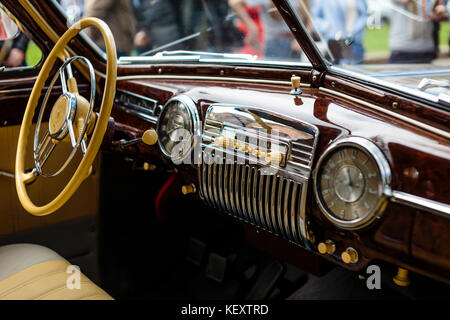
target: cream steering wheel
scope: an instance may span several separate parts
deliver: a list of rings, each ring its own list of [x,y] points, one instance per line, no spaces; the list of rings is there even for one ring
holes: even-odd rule
[[[117,57],[116,48],[113,36],[107,24],[96,18],[85,18],[71,26],[57,42],[45,62],[40,72],[33,88],[26,108],[19,135],[15,167],[15,174],[16,188],[20,202],[26,211],[33,215],[40,216],[47,215],[56,211],[67,202],[85,179],[90,173],[91,166],[101,145],[106,130],[114,99],[117,75]],[[93,112],[93,107],[95,96],[95,72],[89,60],[83,57],[77,56],[66,59],[66,44],[80,32],[87,27],[96,27],[100,32],[105,42],[107,59],[105,84],[100,111],[97,117]],[[75,172],[61,192],[50,202],[42,206],[34,205],[27,192],[26,185],[35,180],[37,176],[51,177],[60,173],[71,160],[78,148],[81,148],[83,156]],[[34,158],[35,168],[30,172],[25,172],[25,159],[28,138],[34,116],[43,87],[57,58],[64,58],[64,63],[53,79],[45,96],[40,109],[34,137]],[[91,79],[91,97],[89,102],[79,94],[76,81],[72,74],[71,65],[75,60],[82,60],[88,66]],[[49,174],[43,172],[43,166],[52,153],[54,146],[58,143],[71,143],[72,151],[66,162],[56,172]],[[59,77],[61,78],[62,90],[63,92],[51,109],[48,128],[40,140],[39,135],[42,120],[51,89]],[[68,76],[66,81],[66,72]]]

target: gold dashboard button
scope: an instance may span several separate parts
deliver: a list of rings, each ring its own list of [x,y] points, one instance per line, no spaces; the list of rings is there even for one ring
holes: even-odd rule
[[[348,247],[343,253],[342,251],[341,257],[342,261],[347,264],[353,263],[357,263],[359,259],[358,253],[357,252],[354,248],[350,247]]]
[[[324,242],[319,243],[318,247],[318,251],[322,254],[332,254],[335,252],[336,248],[335,244],[331,240],[327,240]]]

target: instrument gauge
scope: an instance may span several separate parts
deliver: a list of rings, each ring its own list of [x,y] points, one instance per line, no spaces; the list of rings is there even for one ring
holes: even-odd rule
[[[389,193],[390,171],[388,163],[381,151],[371,142],[361,138],[351,137],[339,141],[331,145],[326,151],[319,161],[315,177],[315,193],[320,208],[326,218],[339,227],[346,229],[358,229],[368,225],[381,215],[387,203],[385,195]]]
[[[159,145],[163,154],[170,158],[176,163],[186,158],[190,153],[195,141],[195,137],[199,135],[199,118],[195,104],[191,99],[186,96],[178,96],[168,101],[161,112],[158,123],[158,129],[157,127]]]

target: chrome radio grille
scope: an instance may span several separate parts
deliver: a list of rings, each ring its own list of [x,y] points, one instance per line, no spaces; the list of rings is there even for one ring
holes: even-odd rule
[[[208,205],[216,208],[232,216],[243,220],[300,245],[309,246],[306,216],[306,202],[307,190],[318,133],[315,127],[299,122],[294,122],[258,109],[223,105],[213,105],[207,111],[201,140],[202,150],[202,159],[198,171],[201,196]],[[254,136],[266,140],[262,143],[269,151],[275,144],[285,160],[274,166],[245,151],[245,145],[255,148],[250,142]],[[222,147],[215,142],[222,137],[230,137],[230,135],[241,136],[240,143],[235,143],[234,147]],[[275,128],[281,132],[274,137],[272,133],[260,135],[262,128]]]
[[[300,231],[301,214],[301,203],[303,188],[303,184],[288,178],[272,175],[263,175],[258,168],[250,165],[218,164],[203,164],[200,169],[201,173],[200,185],[204,199],[210,205],[245,221],[256,225],[264,229],[296,243],[303,244],[303,238]]]

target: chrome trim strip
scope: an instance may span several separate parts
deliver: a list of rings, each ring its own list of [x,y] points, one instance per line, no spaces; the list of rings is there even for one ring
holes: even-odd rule
[[[32,88],[19,88],[17,89],[8,89],[0,90],[0,94],[18,93],[23,92],[31,92],[32,90]],[[53,89],[62,89],[62,86],[60,85],[58,86],[53,86]],[[42,91],[47,90],[48,90],[49,86],[47,86],[42,88]],[[79,85],[80,88],[83,85]]]
[[[392,196],[390,200],[395,203],[398,203],[431,213],[445,218],[450,219],[450,205],[431,200],[403,192],[399,191],[392,191]]]
[[[285,191],[285,179],[280,177],[278,180],[278,184],[277,203],[277,211],[276,215],[278,223],[278,225],[280,229],[280,235],[285,238],[287,238],[286,232],[285,231],[285,227],[283,223],[283,217],[282,219],[283,214],[282,207],[283,207],[282,198],[283,194]]]
[[[292,181],[286,178],[285,183],[284,193],[283,208],[283,217],[282,217],[284,221],[283,223],[286,237],[291,241],[295,241],[294,240],[291,233],[289,219],[289,208],[291,207],[293,199],[291,192],[290,194],[291,189]]]
[[[297,210],[301,210],[300,207],[299,202],[298,187],[302,185],[295,183],[294,182],[293,186],[291,206],[291,210],[290,214],[291,222],[290,221],[291,227],[292,236],[295,242],[301,243],[301,240],[297,232],[297,218],[296,216]]]
[[[253,167],[252,168],[252,182],[253,180],[252,187],[252,196],[251,194],[252,202],[252,209],[256,223],[259,225],[263,226],[264,225],[262,221],[260,216],[260,212],[258,210],[257,200],[258,198],[258,191],[260,188],[260,177],[261,177],[257,168]]]
[[[272,185],[271,202],[270,207],[271,205],[271,209],[270,209],[273,232],[279,235],[281,235],[281,233],[279,229],[278,228],[276,216],[276,208],[275,203],[276,205],[277,187],[277,182],[278,182],[275,175],[272,175]]]
[[[271,175],[265,175],[266,179],[265,192],[265,210],[264,210],[266,221],[268,231],[269,230],[273,232],[275,232],[275,228],[272,224],[271,215],[271,210],[269,202],[271,198],[270,195],[271,185],[273,182],[273,176]]]
[[[357,80],[361,80],[366,82],[370,82],[384,87],[389,88],[414,96],[436,103],[439,101],[438,97],[429,93],[424,92],[404,86],[399,85],[394,82],[385,81],[380,79],[373,76],[366,75],[362,73],[359,73],[334,66],[331,66],[328,70],[333,71],[355,78]]]
[[[217,184],[218,194],[220,205],[221,203],[222,210],[226,211],[226,207],[223,194],[224,183],[223,182],[223,175],[224,165],[219,165],[221,164],[217,165],[218,172],[217,179]]]
[[[230,77],[198,76],[186,76],[164,75],[139,75],[135,76],[126,76],[118,77],[116,81],[134,80],[157,79],[187,80],[201,80],[220,81],[241,82],[248,83],[269,84],[291,86],[291,82],[289,81],[266,80],[260,79],[250,79]],[[301,83],[301,87],[310,87],[310,84],[305,83]]]
[[[2,176],[13,179],[15,178],[15,174],[13,173],[7,172],[5,171],[1,171],[0,169],[0,176]]]
[[[253,184],[255,183],[252,178],[252,174],[253,168],[249,166],[247,168],[247,177],[245,181],[246,181],[246,194],[245,192],[247,199],[246,203],[247,205],[247,212],[249,216],[251,222],[257,224],[256,218],[255,217],[255,213],[253,212],[251,194],[252,194]]]
[[[227,212],[231,212],[232,210],[229,197],[232,197],[232,193],[230,192],[229,191],[229,184],[231,180],[231,175],[229,179],[229,176],[230,164],[224,164],[224,193],[225,207]]]
[[[244,216],[243,216],[247,221],[252,222],[252,221],[246,207],[246,202],[245,198],[247,194],[248,190],[244,190],[245,186],[247,186],[248,188],[249,183],[244,183],[244,181],[246,181],[248,166],[244,165],[242,166],[241,167],[241,173],[240,182],[241,190],[240,194],[241,198],[241,206]]]
[[[244,219],[245,217],[242,210],[242,206],[240,203],[239,196],[241,192],[242,194],[241,185],[241,171],[243,171],[243,166],[239,165],[234,165],[235,167],[234,182],[235,180],[234,186],[234,190],[235,208],[237,213],[240,218]]]
[[[211,167],[212,173],[212,183],[213,199],[216,205],[216,207],[220,209],[222,206],[220,202],[218,193],[219,183],[220,183],[218,180],[218,166],[222,166],[215,163],[213,163]]]
[[[158,139],[158,144],[161,151],[165,156],[173,161],[181,162],[192,154],[192,150],[194,147],[195,141],[201,137],[201,133],[202,129],[201,127],[201,123],[195,102],[187,95],[178,95],[168,100],[161,111],[159,118],[160,120],[164,117],[168,107],[174,102],[176,101],[182,104],[187,110],[190,115],[192,123],[193,128],[191,133],[193,136],[193,140],[194,142],[189,150],[186,151],[182,156],[172,157],[165,149],[160,139]],[[161,121],[157,121],[157,130],[158,136],[161,136]]]
[[[320,91],[333,95],[361,104],[365,106],[386,114],[393,117],[413,125],[442,136],[450,140],[450,133],[434,127],[430,125],[425,124],[407,117],[370,103],[343,93],[338,92],[327,88],[320,87],[319,90]]]

